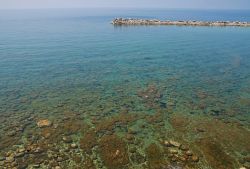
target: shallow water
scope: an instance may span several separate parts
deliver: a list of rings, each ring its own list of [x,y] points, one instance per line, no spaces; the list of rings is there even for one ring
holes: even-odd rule
[[[58,10],[0,11],[0,115],[0,168],[30,168],[34,167],[47,168],[59,166],[63,168],[109,168],[113,169],[124,168],[175,168],[230,169],[250,166],[250,125],[250,57],[250,29],[237,27],[189,27],[167,26],[145,26],[115,27],[109,23],[115,17],[125,17],[206,20],[231,20],[250,21],[249,11],[194,11],[172,10],[120,10],[81,9],[77,10]],[[43,121],[45,126],[40,125]]]

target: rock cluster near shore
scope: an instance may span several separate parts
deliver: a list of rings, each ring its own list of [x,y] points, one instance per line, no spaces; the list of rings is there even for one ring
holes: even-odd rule
[[[193,20],[185,21],[168,21],[170,20],[163,21],[155,19],[133,19],[129,18],[127,19],[121,18],[117,18],[112,21],[113,26],[114,25],[168,25],[187,26],[237,26],[246,27],[250,27],[250,22],[231,21],[191,21]]]

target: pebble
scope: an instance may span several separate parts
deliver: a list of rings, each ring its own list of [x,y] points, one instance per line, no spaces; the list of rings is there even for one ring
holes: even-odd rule
[[[78,147],[77,144],[74,143],[69,146],[74,149]]]
[[[73,142],[72,138],[70,137],[65,136],[62,138],[65,143],[69,143]]]
[[[188,147],[184,145],[181,145],[180,148],[181,150],[186,151],[188,150]]]
[[[189,149],[188,152],[187,150],[185,154],[189,156],[192,156],[193,154]]]
[[[18,152],[20,153],[25,152],[25,148],[22,148],[18,149]]]
[[[180,157],[180,159],[182,162],[186,162],[188,160],[184,157]]]
[[[20,128],[16,128],[16,132],[23,132],[24,131],[24,127],[18,127]]]
[[[73,148],[71,147],[66,147],[64,150],[64,152],[70,152],[70,148]]]
[[[170,158],[174,157],[174,154],[168,154],[169,159]]]
[[[47,156],[49,160],[52,160],[53,158],[53,154],[49,153],[47,153]]]
[[[178,151],[174,149],[170,149],[169,152],[172,154],[177,154],[178,152]]]
[[[40,153],[44,151],[39,147],[37,147],[34,152],[35,153]]]
[[[21,153],[16,153],[15,157],[22,157],[26,154],[23,152],[19,152]]]
[[[0,161],[4,161],[6,158],[5,157],[1,157],[0,155]]]
[[[39,168],[40,166],[40,164],[35,164],[34,163],[33,168]]]
[[[168,147],[172,146],[171,145],[167,140],[165,142],[164,140],[164,145]]]
[[[11,163],[14,162],[15,158],[11,156],[10,157],[6,157],[6,159],[5,159],[7,163]]]
[[[172,146],[176,147],[180,147],[181,145],[181,144],[175,141],[171,140],[169,142]]]
[[[56,166],[55,169],[61,169],[61,167],[60,166]]]
[[[199,157],[195,155],[192,156],[192,161],[194,162],[198,162],[199,161]]]
[[[54,124],[54,129],[57,129],[59,125],[58,124]]]
[[[64,159],[62,157],[58,157],[57,160],[57,162],[62,162]]]
[[[47,119],[40,119],[39,121],[38,119],[37,125],[39,128],[46,127],[50,127],[52,124],[52,122]]]
[[[48,139],[51,135],[51,133],[46,133],[44,136],[45,139]]]
[[[14,167],[18,166],[17,161],[16,163],[15,161],[11,163],[11,166]]]
[[[7,156],[5,157],[13,156],[13,152],[9,151],[8,152],[7,151],[5,155]]]

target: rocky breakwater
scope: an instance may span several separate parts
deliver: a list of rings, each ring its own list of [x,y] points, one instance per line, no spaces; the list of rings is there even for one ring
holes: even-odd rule
[[[235,26],[246,27],[250,27],[250,22],[231,21],[171,21],[169,20],[163,21],[155,19],[134,19],[128,18],[130,19],[118,18],[117,18],[112,21],[113,26],[114,25],[167,25],[186,26]]]

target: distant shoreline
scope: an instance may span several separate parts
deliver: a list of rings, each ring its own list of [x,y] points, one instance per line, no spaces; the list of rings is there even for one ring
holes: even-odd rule
[[[170,20],[163,21],[156,19],[144,19],[120,18],[115,18],[112,22],[113,25],[167,25],[186,26],[229,26],[246,27],[250,27],[250,22],[231,21],[195,21],[191,20],[185,21],[168,21]]]

